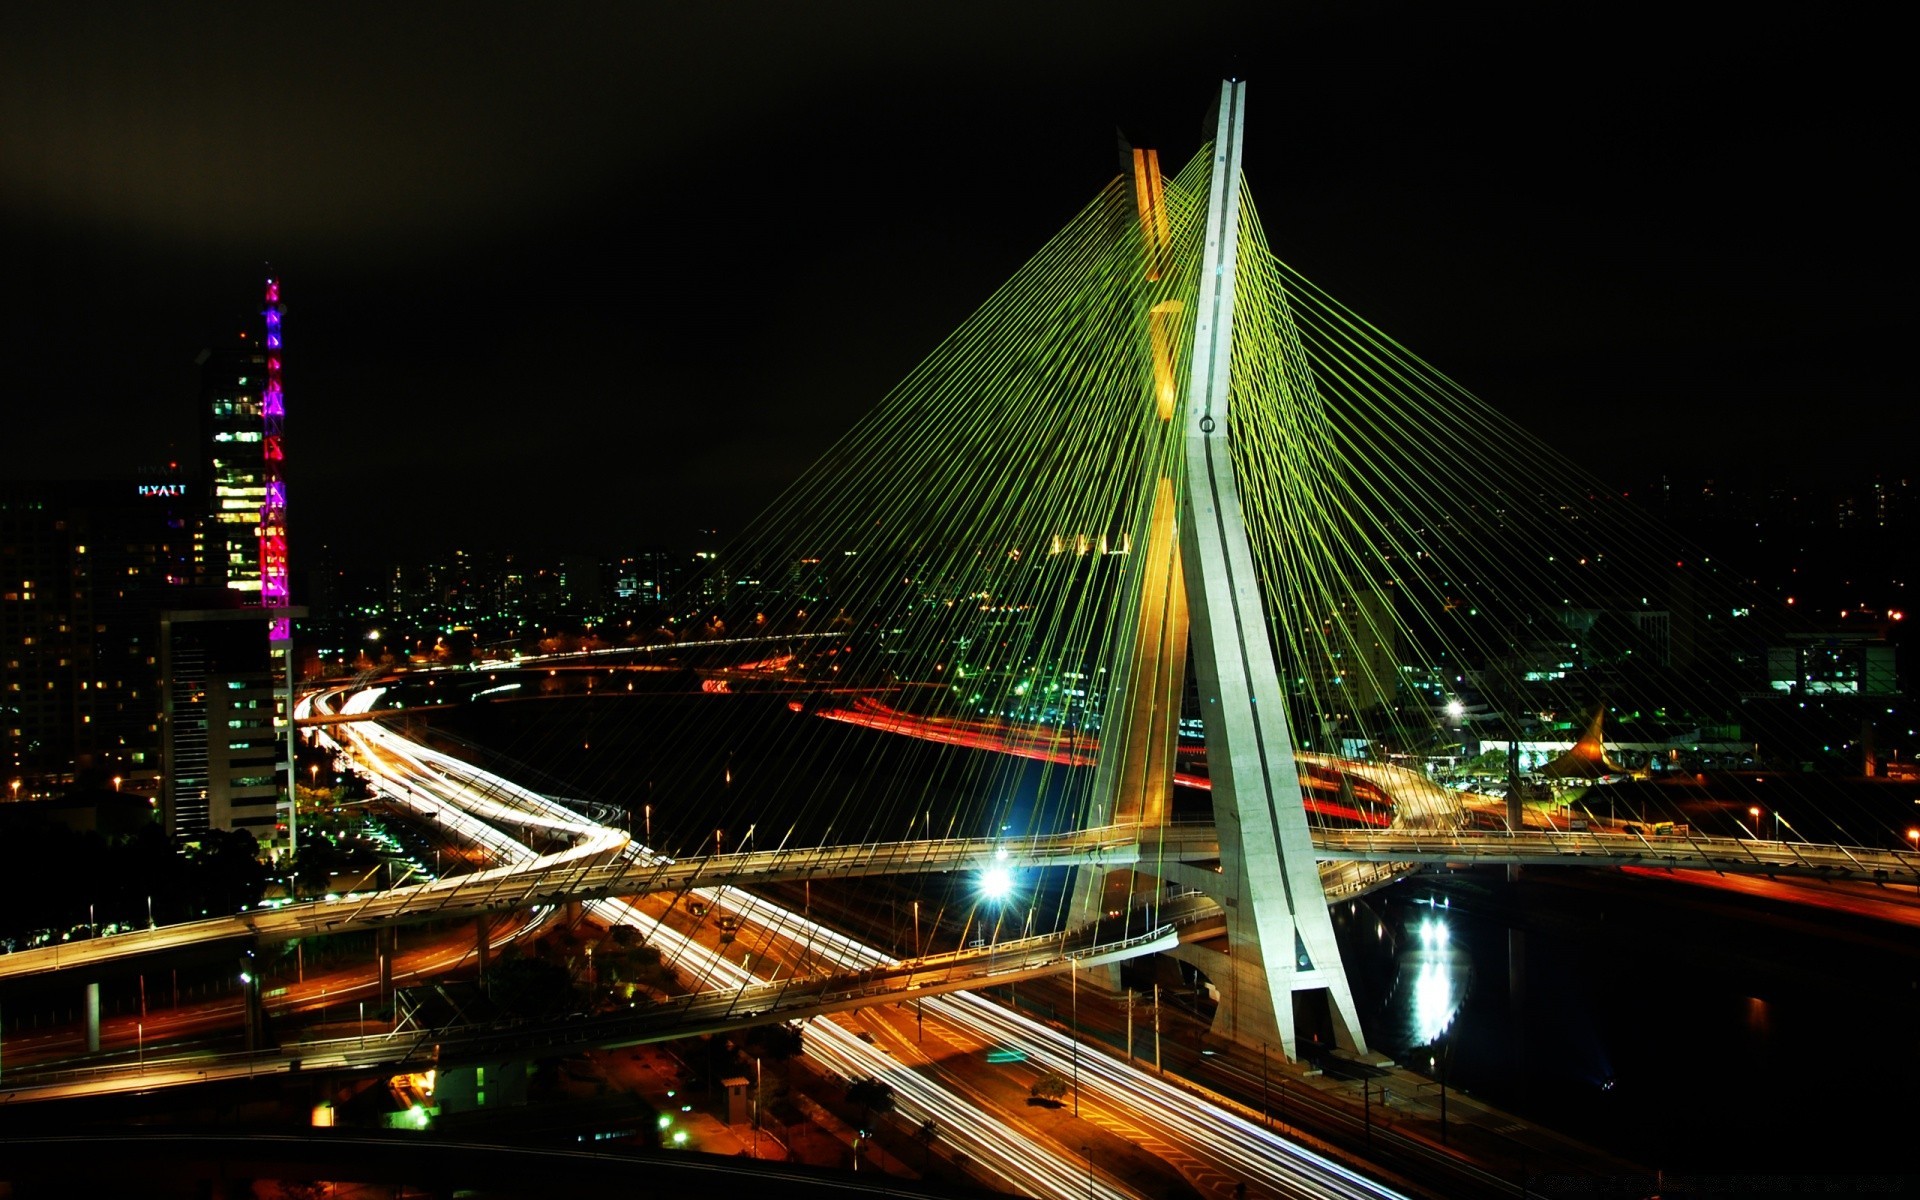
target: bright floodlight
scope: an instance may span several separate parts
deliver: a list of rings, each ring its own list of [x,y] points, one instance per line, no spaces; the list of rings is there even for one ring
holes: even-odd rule
[[[1011,871],[1005,866],[997,862],[981,871],[977,885],[982,897],[990,901],[1001,901],[1008,897],[1012,891],[1013,881]]]
[[[1446,706],[1446,712],[1449,718],[1457,721],[1465,715],[1465,706],[1459,699],[1449,700]]]

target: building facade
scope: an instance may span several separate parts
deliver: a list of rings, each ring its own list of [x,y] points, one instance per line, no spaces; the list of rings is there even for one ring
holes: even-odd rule
[[[268,643],[268,612],[247,606],[172,610],[161,615],[160,628],[164,762],[161,813],[169,834],[180,843],[193,842],[210,830],[248,830],[267,848],[283,844],[286,833],[280,805],[291,783],[285,745],[292,732],[286,704],[286,663]]]
[[[267,499],[264,400],[267,382],[267,355],[263,346],[255,345],[250,335],[242,331],[237,346],[203,350],[196,359],[201,371],[200,421],[201,465],[205,504],[199,532],[196,559],[198,581],[258,597],[261,586],[260,534],[262,511]]]
[[[7,795],[43,795],[75,783],[151,790],[161,772],[159,612],[179,593],[192,572],[193,495],[176,471],[158,470],[138,478],[93,482],[22,482],[0,489],[0,755],[8,774]]]

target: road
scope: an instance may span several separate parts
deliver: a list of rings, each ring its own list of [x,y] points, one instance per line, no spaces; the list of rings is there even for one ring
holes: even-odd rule
[[[87,1054],[85,1026],[77,1023],[13,1033],[5,1039],[5,1064],[7,1083],[32,1085],[36,1073],[199,1054],[215,1050],[221,1042],[237,1045],[242,1036],[244,1003],[238,990],[209,999],[176,1004],[156,975],[147,1012],[102,1016],[99,1028],[101,1050],[98,1056]],[[304,972],[304,978],[269,982],[261,1001],[269,1016],[303,1016],[351,1023],[363,1001],[378,1007],[381,982],[370,964]],[[477,949],[473,931],[464,928],[419,935],[396,951],[392,979],[397,987],[467,969]],[[496,951],[544,926],[551,912],[539,910],[502,917],[489,931],[489,947]]]
[[[1397,1194],[1360,1174],[1291,1143],[1224,1109],[1211,1106],[1128,1064],[1102,1056],[1082,1055],[1083,1107],[1089,1098],[1114,1122],[1122,1122],[1146,1144],[1179,1148],[1218,1176],[1213,1182],[1244,1181],[1284,1194],[1319,1197],[1385,1197]],[[965,1153],[981,1170],[1009,1190],[1032,1195],[1118,1197],[1139,1195],[1125,1180],[1095,1177],[1090,1188],[1085,1160],[1070,1148],[1033,1142],[993,1106],[957,1093],[936,1071],[921,1070],[859,1036],[851,1018],[825,1019],[809,1024],[805,1052],[844,1078],[879,1077],[895,1087],[898,1107],[909,1122],[937,1121],[944,1145]],[[754,971],[624,899],[606,899],[591,904],[589,912],[609,925],[632,925],[678,969],[714,993],[738,996],[801,955],[842,970],[860,971],[897,965],[891,956],[810,920],[805,915],[732,887],[692,887],[679,895],[730,912],[794,945]],[[925,1015],[956,1038],[1017,1048],[1027,1059],[1070,1071],[1075,1052],[1073,1039],[975,996],[958,993],[921,1000]],[[558,821],[581,820],[565,807],[468,766],[434,781],[415,775],[401,785],[432,791],[434,804],[485,807],[501,804]],[[394,751],[397,734],[362,724],[339,729],[348,739],[369,736]],[[418,762],[427,758],[418,751],[377,756],[375,762]]]

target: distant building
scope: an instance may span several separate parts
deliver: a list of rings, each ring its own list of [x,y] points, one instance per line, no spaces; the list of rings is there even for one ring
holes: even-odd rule
[[[616,601],[624,605],[665,606],[674,600],[688,571],[685,556],[659,550],[648,550],[617,559],[603,567],[603,575],[614,579],[613,594]]]
[[[1380,588],[1368,581],[1355,580],[1351,592],[1333,600],[1331,611],[1321,616],[1321,629],[1302,638],[1300,660],[1291,664],[1299,673],[1294,677],[1291,690],[1297,695],[1309,695],[1349,713],[1390,708],[1397,699],[1402,670],[1398,662],[1398,636],[1391,602]]]
[[[574,612],[598,612],[604,607],[605,599],[601,564],[596,557],[581,555],[561,555],[558,561],[561,585],[566,603]]]
[[[90,773],[95,786],[106,786],[115,776],[130,784],[157,781],[160,765],[159,613],[181,589],[192,569],[192,495],[176,471],[158,471],[133,479],[76,483],[13,483],[0,490],[0,754],[5,767],[28,794],[44,794]]]
[[[1769,689],[1801,696],[1827,695],[1893,696],[1901,693],[1895,666],[1895,649],[1882,632],[1866,630],[1789,635],[1785,644],[1770,645],[1767,650]]]

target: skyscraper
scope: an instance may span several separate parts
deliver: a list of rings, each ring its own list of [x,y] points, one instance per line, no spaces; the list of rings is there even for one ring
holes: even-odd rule
[[[260,589],[260,525],[267,494],[264,448],[264,399],[267,382],[267,354],[250,331],[240,331],[235,345],[202,351],[196,360],[202,371],[200,408],[203,484],[206,507],[197,546],[196,574],[203,583],[257,595]]]
[[[187,840],[208,829],[248,828],[276,847],[292,850],[297,834],[293,773],[293,666],[289,585],[281,348],[282,309],[278,279],[265,281],[260,327],[239,329],[231,345],[202,351],[200,416],[205,507],[196,544],[196,581],[234,593],[243,606],[235,610],[200,608],[169,613],[163,624],[167,818],[174,835]],[[238,703],[246,710],[227,713],[222,706]]]

